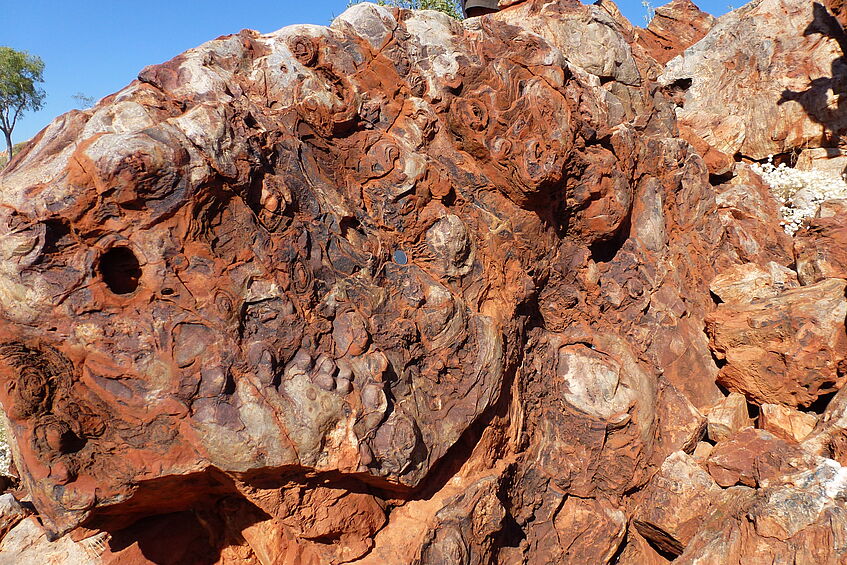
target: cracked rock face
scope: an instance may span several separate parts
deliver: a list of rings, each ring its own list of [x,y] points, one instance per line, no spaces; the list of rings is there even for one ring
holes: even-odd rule
[[[753,556],[759,539],[798,554],[811,526],[821,555],[843,558],[843,544],[822,538],[827,519],[842,525],[845,398],[841,392],[821,419],[803,412],[841,389],[845,373],[844,286],[833,259],[817,260],[822,283],[795,276],[794,243],[779,227],[779,206],[757,175],[733,162],[719,176],[677,128],[673,92],[662,92],[652,78],[659,66],[610,3],[527,0],[489,16],[459,22],[436,12],[354,5],[328,27],[295,25],[266,35],[248,31],[212,41],[140,73],[139,79],[90,110],[60,116],[0,174],[0,394],[21,486],[37,517],[8,510],[9,533],[0,539],[0,564],[57,554],[68,563],[180,562],[333,564],[648,563]],[[662,13],[699,33],[712,24],[686,2]],[[815,497],[797,517],[779,513],[808,492]],[[775,385],[765,360],[784,359]],[[729,539],[714,526],[728,516]]]
[[[658,80],[664,86],[683,88],[677,113],[681,121],[713,148],[727,155],[739,154],[755,160],[801,148],[832,145],[846,126],[841,98],[843,93],[844,51],[847,41],[839,22],[821,3],[792,0],[754,0],[719,19],[703,39],[669,62]]]
[[[416,487],[474,421],[497,401],[519,355],[520,307],[538,290],[540,258],[568,227],[588,243],[614,238],[632,207],[632,189],[626,167],[603,140],[628,134],[604,131],[607,108],[597,84],[538,36],[503,24],[498,34],[481,27],[467,29],[443,16],[361,6],[338,19],[332,28],[297,25],[266,36],[248,32],[208,43],[164,64],[144,69],[134,83],[89,112],[69,114],[50,126],[2,180],[3,275],[0,283],[4,401],[20,446],[18,467],[52,529],[63,533],[113,505],[145,511],[163,480],[215,470],[245,481],[288,471],[341,473],[398,493]],[[599,192],[584,192],[599,179]]]

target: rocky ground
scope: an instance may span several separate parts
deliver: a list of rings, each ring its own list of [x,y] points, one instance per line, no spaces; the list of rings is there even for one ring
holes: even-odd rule
[[[137,81],[92,108],[63,115],[37,136],[0,175],[0,401],[7,415],[16,482],[0,498],[0,563],[513,564],[847,564],[847,297],[847,201],[809,196],[804,217],[786,230],[784,188],[772,174],[782,164],[841,178],[845,161],[843,5],[790,0],[757,0],[716,20],[684,0],[660,8],[647,30],[631,26],[610,1],[518,0],[496,14],[459,22],[444,15],[356,4],[328,26],[293,26],[265,36],[249,31],[215,40],[140,73]]]

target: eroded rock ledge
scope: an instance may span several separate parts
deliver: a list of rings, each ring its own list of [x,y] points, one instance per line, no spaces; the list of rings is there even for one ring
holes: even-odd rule
[[[748,563],[755,558],[800,563],[843,563],[847,497],[845,363],[843,215],[833,214],[798,235],[803,277],[797,279],[794,242],[779,226],[779,205],[756,173],[729,157],[759,139],[753,134],[729,148],[697,122],[700,80],[681,72],[707,64],[697,50],[731,32],[737,15],[714,22],[686,1],[675,1],[646,32],[625,23],[612,3],[527,0],[490,16],[458,22],[442,14],[356,4],[327,27],[297,25],[266,35],[248,31],[215,40],[141,72],[137,81],[86,111],[56,119],[0,175],[0,392],[21,488],[0,500],[0,562],[191,563]],[[813,15],[800,0],[780,0],[790,24]],[[799,42],[805,24],[779,30]],[[668,42],[676,26],[686,44]]]

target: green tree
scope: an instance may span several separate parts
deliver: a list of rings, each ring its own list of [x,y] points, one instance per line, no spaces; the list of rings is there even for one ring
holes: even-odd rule
[[[25,51],[17,51],[9,47],[0,46],[0,129],[5,136],[9,161],[13,155],[13,147],[11,135],[18,119],[24,111],[29,110],[37,111],[41,108],[46,95],[44,91],[36,86],[36,83],[43,82],[44,63],[39,57],[31,55]]]
[[[447,14],[456,19],[462,19],[462,13],[459,0],[377,0],[373,2],[379,5],[395,7],[407,9],[426,10],[436,10]],[[359,3],[365,0],[351,0],[348,4],[348,6]]]

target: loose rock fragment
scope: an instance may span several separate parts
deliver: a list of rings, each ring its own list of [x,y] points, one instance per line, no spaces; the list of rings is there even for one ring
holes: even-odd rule
[[[682,452],[676,452],[667,458],[645,489],[634,517],[634,525],[640,534],[664,551],[678,556],[697,532],[705,516],[713,504],[720,489],[706,471],[701,468],[692,457]]]
[[[847,355],[847,335],[844,324],[847,313],[847,300],[844,295],[847,282],[841,279],[827,279],[816,284],[786,291],[777,296],[750,304],[723,304],[705,320],[710,339],[710,346],[717,357],[726,361],[717,381],[730,390],[741,393],[756,403],[776,403],[794,407],[811,405],[819,396],[834,392],[841,387],[846,376],[838,368]]]
[[[759,407],[758,427],[779,436],[794,440],[799,442],[805,439],[811,432],[819,420],[815,414],[799,411],[782,405],[772,404],[764,404]]]
[[[751,263],[731,266],[714,278],[710,284],[710,291],[724,303],[734,303],[741,304],[754,302],[760,299],[775,297],[785,290],[799,286],[796,273],[783,266],[771,261],[764,267]]]
[[[727,439],[740,430],[752,425],[748,412],[747,402],[744,396],[738,393],[732,393],[714,407],[707,413],[708,431],[709,439],[714,442],[719,442]]]
[[[716,446],[709,455],[707,466],[709,473],[720,486],[725,487],[736,485],[743,485],[751,487],[757,487],[768,481],[780,479],[785,476],[808,469],[814,466],[819,459],[806,451],[796,443],[776,436],[764,430],[749,428],[738,433],[731,439]]]

